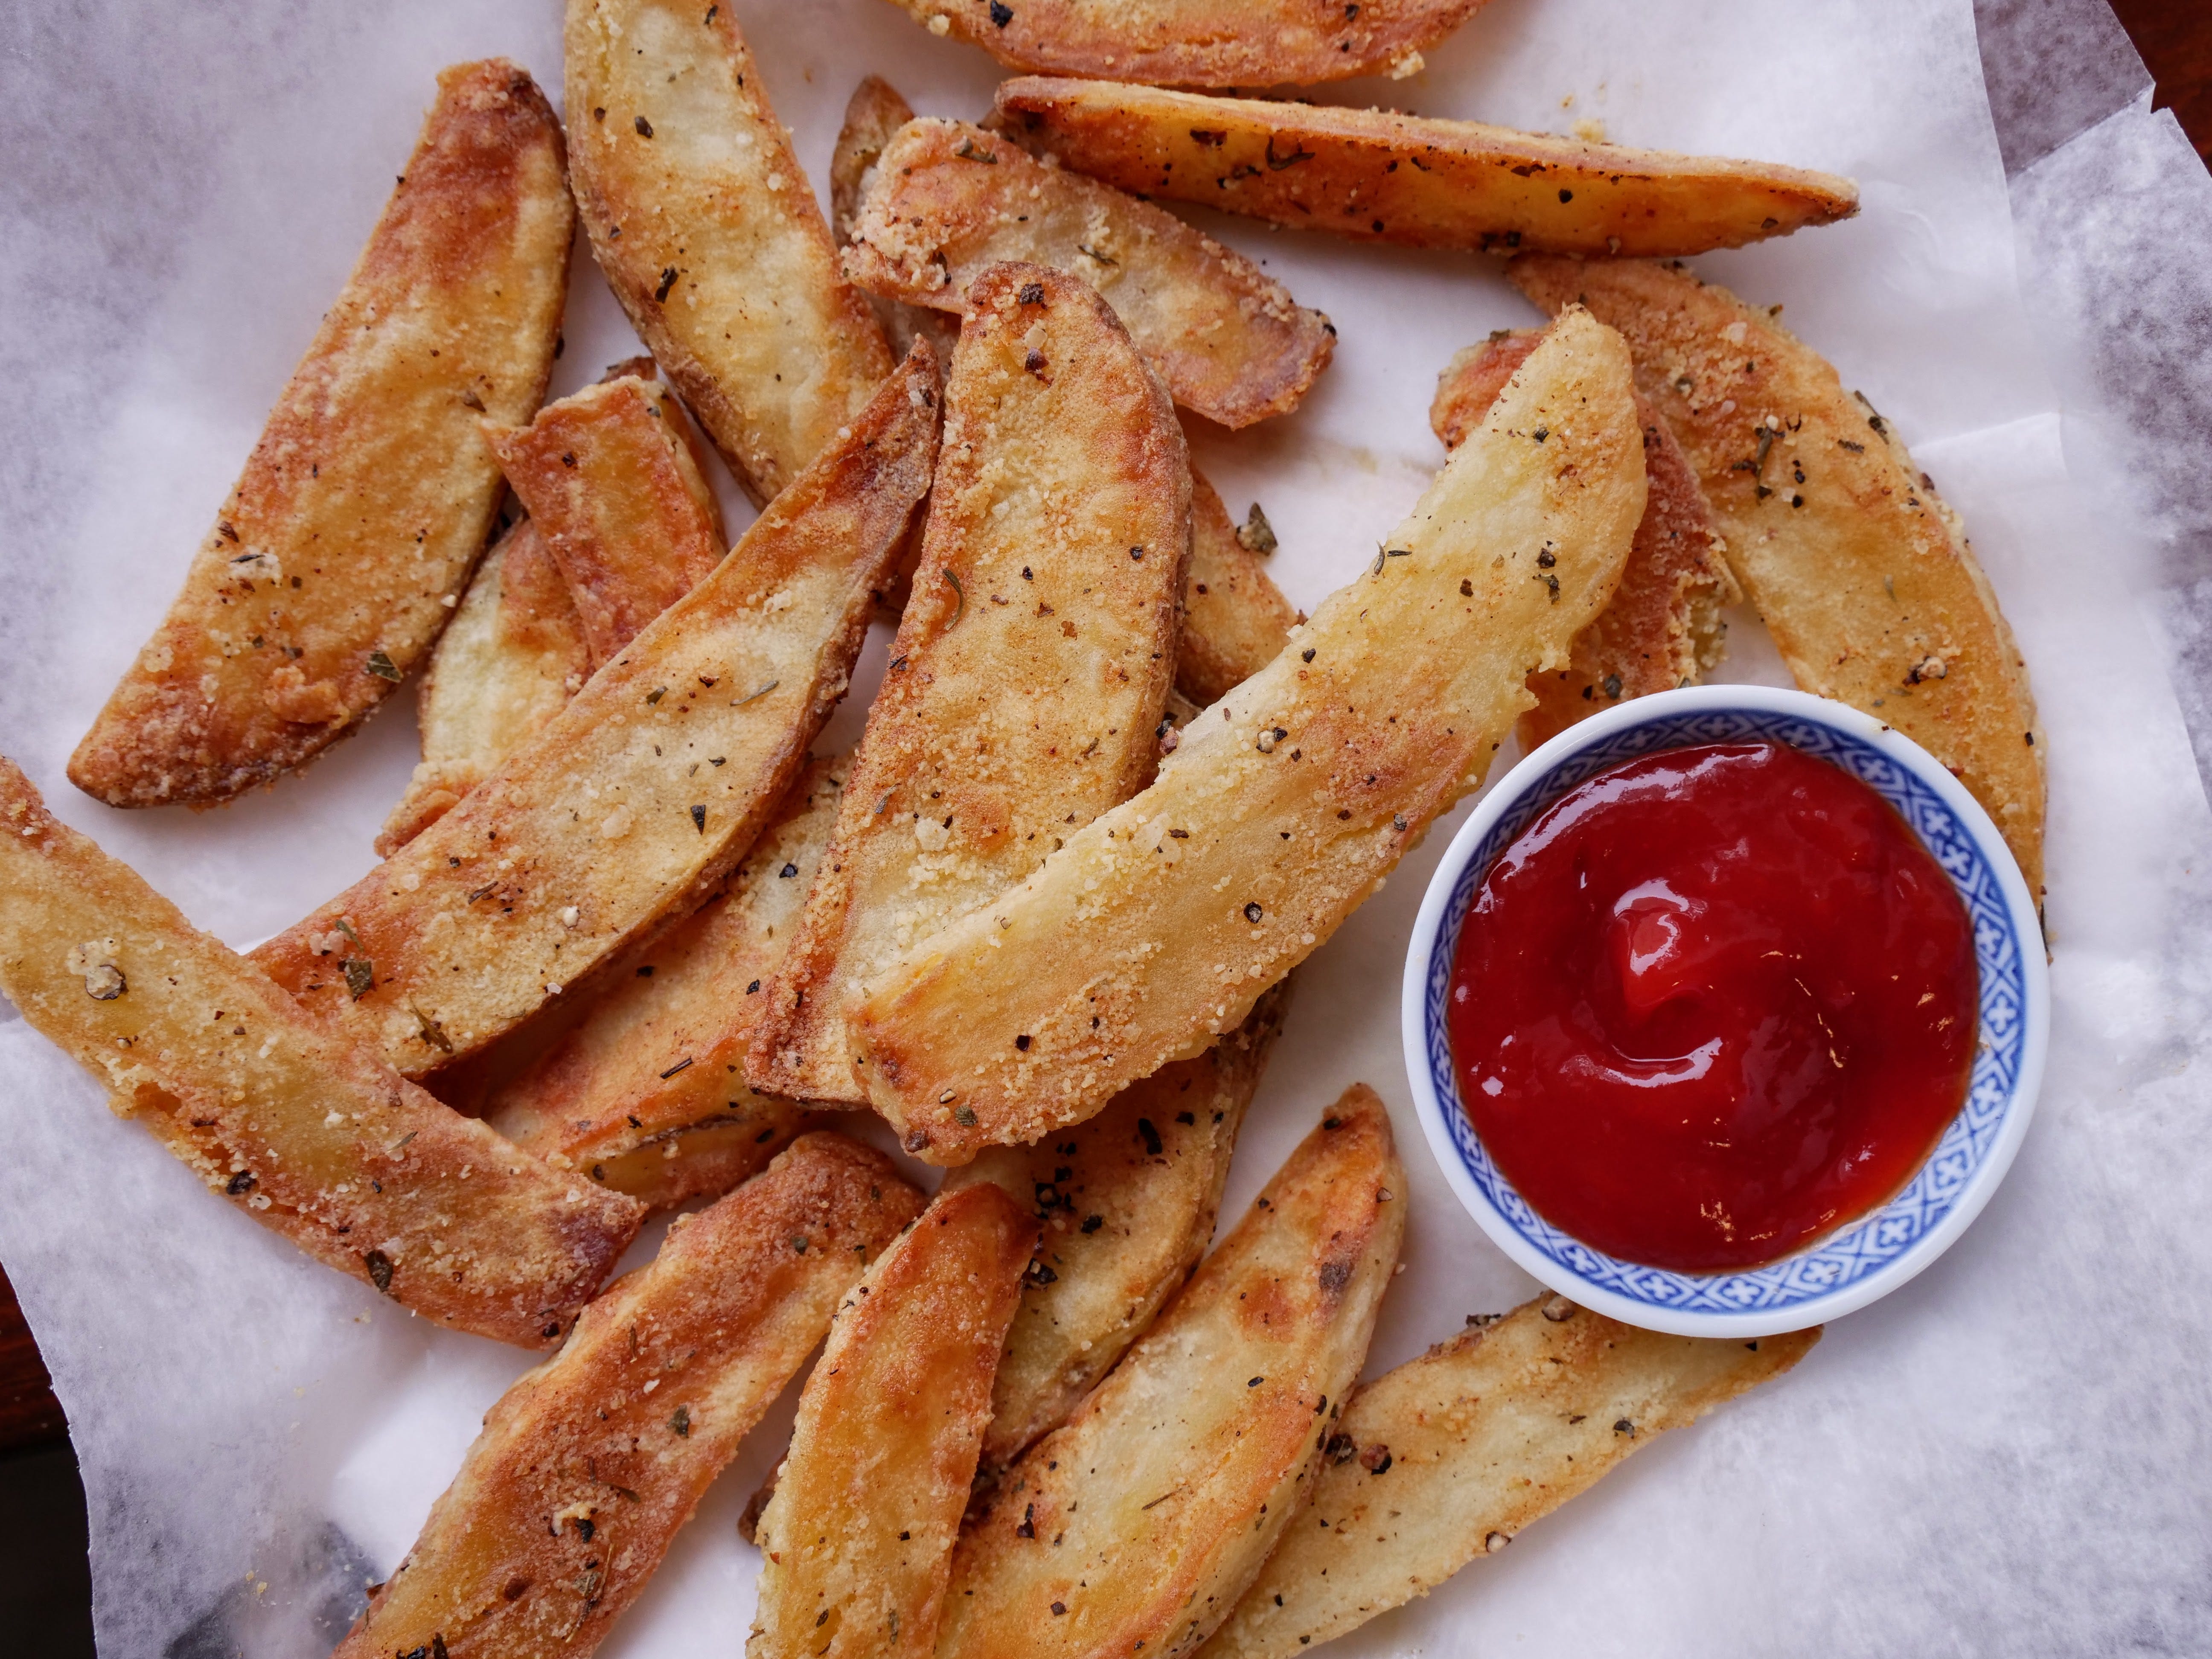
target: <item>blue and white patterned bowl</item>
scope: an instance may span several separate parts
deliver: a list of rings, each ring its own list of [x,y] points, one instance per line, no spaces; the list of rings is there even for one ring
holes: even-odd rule
[[[2012,1162],[2032,1116],[2044,1070],[2050,1017],[2046,963],[2034,901],[1989,816],[1941,765],[1911,739],[1848,706],[1796,690],[1727,685],[1685,689],[1620,704],[1573,726],[1527,757],[1489,793],[1454,839],[1428,889],[1409,945],[1402,1003],[1403,1042],[1414,1097],[1431,1147],[1455,1194],[1495,1244],[1546,1285],[1596,1311],[1639,1327],[1686,1335],[1753,1337],[1815,1325],[1864,1306],[1924,1270],[1964,1231],[1990,1198]],[[1462,922],[1494,859],[1542,811],[1589,776],[1624,760],[1667,749],[1738,741],[1778,741],[1841,766],[1896,806],[1954,883],[1972,922],[1979,978],[1980,1042],[1965,1104],[1922,1168],[1887,1206],[1778,1261],[1753,1270],[1705,1274],[1678,1273],[1620,1260],[1584,1244],[1540,1217],[1492,1163],[1464,1110],[1449,1044],[1446,1003]]]

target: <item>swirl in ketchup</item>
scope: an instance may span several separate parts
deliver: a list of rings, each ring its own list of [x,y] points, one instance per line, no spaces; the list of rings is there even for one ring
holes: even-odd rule
[[[1636,759],[1594,776],[1553,805],[1496,860],[1468,914],[1455,963],[1449,1030],[1470,1119],[1497,1164],[1537,1212],[1562,1230],[1614,1256],[1678,1271],[1713,1272],[1765,1264],[1881,1206],[1914,1174],[1963,1103],[1976,1042],[1978,985],[1971,923],[1952,884],[1894,809],[1858,779],[1785,746],[1759,744],[1690,747]]]

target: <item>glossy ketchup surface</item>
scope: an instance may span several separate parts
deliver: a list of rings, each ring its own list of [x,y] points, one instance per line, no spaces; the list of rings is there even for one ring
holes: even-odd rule
[[[1976,1040],[1977,976],[1970,921],[1953,885],[1895,811],[1863,783],[1826,763],[1777,744],[1727,744],[1664,751],[1606,770],[1561,799],[1508,848],[1486,875],[1462,930],[1449,1005],[1449,1032],[1463,1097],[1476,1130],[1506,1177],[1553,1224],[1611,1255],[1674,1270],[1706,1273],[1767,1263],[1883,1204],[1914,1174],[1964,1100]]]

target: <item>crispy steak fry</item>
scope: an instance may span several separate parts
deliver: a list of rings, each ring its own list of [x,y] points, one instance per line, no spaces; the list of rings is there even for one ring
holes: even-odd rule
[[[996,1376],[982,1462],[994,1470],[1062,1423],[1151,1323],[1165,1298],[1185,1282],[1211,1240],[1238,1130],[1279,1033],[1287,986],[1264,995],[1242,1028],[1195,1060],[1176,1062],[1127,1089],[1095,1118],[1029,1147],[993,1147],[946,1177],[944,1192],[991,1182],[1035,1210],[1044,1229],[1036,1270],[1024,1291]]]
[[[557,119],[526,71],[497,59],[447,69],[416,147],[361,258],[280,398],[167,616],[119,684],[69,763],[73,783],[113,806],[222,802],[311,759],[377,705],[431,647],[491,532],[503,487],[476,419],[526,420],[544,395],[564,303],[573,220]]]
[[[980,276],[946,389],[946,433],[914,588],[843,798],[832,848],[816,875],[798,936],[764,997],[773,996],[746,1063],[755,1087],[794,1097],[866,1104],[870,1097],[847,1012],[873,980],[915,945],[1030,873],[1065,836],[1141,788],[1154,766],[1156,732],[1173,675],[1179,597],[1189,534],[1189,483],[1183,437],[1167,397],[1108,305],[1080,280],[1039,266],[1005,264]]]
[[[890,140],[915,115],[901,94],[880,77],[870,74],[860,82],[851,98],[832,155],[830,174],[832,238],[840,250],[849,245],[872,173]],[[926,307],[911,306],[878,295],[870,295],[871,302],[895,349],[903,351],[916,332],[927,332],[942,354],[949,357],[958,331],[958,319]]]
[[[1470,1329],[1358,1390],[1328,1445],[1312,1499],[1204,1651],[1207,1659],[1290,1659],[1434,1588],[1472,1561],[1503,1549],[1520,1530],[1586,1489],[1657,1434],[1691,1424],[1716,1407],[1790,1369],[1820,1337],[1816,1329],[1752,1341],[1678,1338],[1626,1327],[1558,1298],[1537,1298],[1486,1328]]]
[[[835,441],[893,364],[867,301],[842,279],[828,228],[739,29],[733,6],[699,6],[688,0],[568,0],[566,102],[575,198],[597,260],[641,337],[753,498],[769,501]]]
[[[1532,748],[1615,701],[1698,683],[1723,654],[1727,628],[1720,610],[1741,600],[1695,475],[1662,419],[1639,393],[1648,486],[1647,503],[1620,586],[1605,611],[1575,638],[1566,667],[1531,676],[1528,685],[1538,704],[1522,716],[1518,727],[1524,749]],[[1440,379],[1431,416],[1432,428],[1448,447],[1455,447],[1476,424],[1541,337],[1541,330],[1504,331],[1456,355]]]
[[[486,427],[486,438],[568,584],[586,635],[593,670],[616,657],[643,628],[713,571],[726,550],[719,507],[699,466],[684,414],[658,380],[626,375],[599,383],[545,408],[526,427]]]
[[[807,748],[846,685],[884,570],[928,486],[935,446],[939,395],[933,353],[922,342],[837,441],[774,501],[711,576],[648,628],[526,747],[436,823],[350,889],[254,952],[257,959],[311,1008],[363,1036],[404,1073],[420,1074],[482,1048],[658,924],[695,909],[750,846],[802,768]]]
[[[657,1209],[727,1190],[754,1173],[814,1120],[799,1104],[749,1087],[742,1069],[769,978],[793,936],[806,892],[832,830],[846,763],[816,760],[805,770],[721,893],[625,963],[611,968],[604,990],[580,1022],[489,1102],[485,1115],[496,1129],[557,1168],[574,1168]]]
[[[932,1659],[954,1549],[990,1410],[993,1375],[1039,1231],[1025,1210],[994,1186],[941,1194],[911,1228],[885,1251],[842,1306],[800,1401],[792,1441],[756,1534],[765,1558],[746,1659]]]
[[[520,1379],[491,1409],[455,1480],[433,1507],[420,1538],[337,1650],[336,1659],[445,1653],[452,1659],[532,1659],[551,1652],[586,1659],[645,1585],[711,1482],[829,1327],[833,1311],[873,1256],[921,1209],[921,1200],[879,1153],[826,1133],[802,1137],[761,1175],[708,1210],[678,1219],[653,1264],[627,1276],[587,1309],[559,1353]]]
[[[1099,82],[1021,78],[1000,83],[996,106],[1023,143],[1085,173],[1146,198],[1200,204],[1302,229],[1421,247],[1673,256],[1738,246],[1852,216],[1857,210],[1856,185],[1832,175],[1761,163],[1642,150],[1457,121],[1365,110],[1209,96]]]
[[[379,856],[388,857],[435,821],[559,713],[590,673],[589,654],[574,601],[536,526],[526,518],[514,524],[481,562],[435,650],[420,692],[419,717],[422,759],[375,843]]]
[[[932,1161],[962,1163],[985,1145],[1030,1141],[1090,1115],[1121,1089],[1240,1023],[1260,993],[1312,952],[1373,890],[1437,815],[1475,786],[1528,697],[1527,676],[1564,663],[1570,641],[1610,599],[1645,501],[1644,471],[1626,347],[1584,313],[1565,315],[1363,574],[1328,599],[1276,659],[1191,726],[1148,791],[1076,833],[1032,878],[918,947],[878,981],[859,1018],[878,1109],[903,1119],[911,1146]]]
[[[855,219],[845,270],[862,287],[908,303],[963,312],[975,276],[997,261],[1024,259],[1079,276],[1104,295],[1179,404],[1231,428],[1293,410],[1329,359],[1335,336],[1325,316],[1297,306],[1287,290],[1247,260],[1161,209],[1090,179],[1040,163],[1006,139],[963,122],[923,118],[908,123],[883,151]]]
[[[1176,661],[1177,689],[1200,706],[1211,704],[1276,658],[1298,616],[1267,573],[1259,557],[1239,540],[1236,527],[1212,485],[1194,470],[1192,476],[1192,554],[1184,593],[1184,617]]]
[[[1382,1103],[1362,1085],[1350,1091],[1273,1178],[1259,1201],[1066,1426],[1038,1443],[1005,1475],[985,1516],[957,1549],[939,1652],[947,1659],[996,1659],[997,1656],[1185,1654],[1226,1617],[1297,1510],[1346,1395],[1357,1379],[1403,1233],[1406,1186]]]
[[[1306,85],[1386,72],[1401,79],[1423,67],[1421,52],[1449,35],[1478,9],[1483,0],[1365,0],[1353,6],[1337,0],[1017,0],[1011,6],[984,0],[894,0],[936,33],[947,33],[985,50],[1006,67],[1027,73],[1091,76],[1160,85],[1230,88]]]
[[[27,1020],[110,1089],[118,1111],[137,1116],[216,1193],[316,1258],[440,1324],[532,1347],[550,1343],[597,1290],[635,1233],[644,1212],[628,1199],[556,1173],[395,1075],[373,1053],[310,1016],[257,967],[195,927],[132,871],[52,817],[24,775],[0,757],[0,986]]]
[[[1835,368],[1762,311],[1680,269],[1639,262],[1516,261],[1508,274],[1537,303],[1553,309],[1581,301],[1627,337],[1640,388],[1674,434],[1702,483],[1732,568],[1801,686],[1874,714],[1923,744],[1973,793],[2003,834],[2033,891],[2040,896],[2045,786],[2043,740],[2022,657],[1960,525],[1885,420],[1842,386]]]

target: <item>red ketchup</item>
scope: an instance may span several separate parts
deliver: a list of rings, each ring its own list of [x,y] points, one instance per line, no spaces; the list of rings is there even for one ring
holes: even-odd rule
[[[1916,1172],[1964,1101],[1976,1042],[1978,985],[1971,923],[1954,886],[1893,808],[1843,770],[1782,745],[1709,745],[1645,756],[1595,775],[1553,805],[1498,858],[1469,909],[1458,951],[1449,1015],[1452,1048],[1471,1121],[1500,1170],[1541,1216],[1585,1243],[1620,1258],[1683,1272],[1716,1272],[1769,1263],[1887,1201]]]

